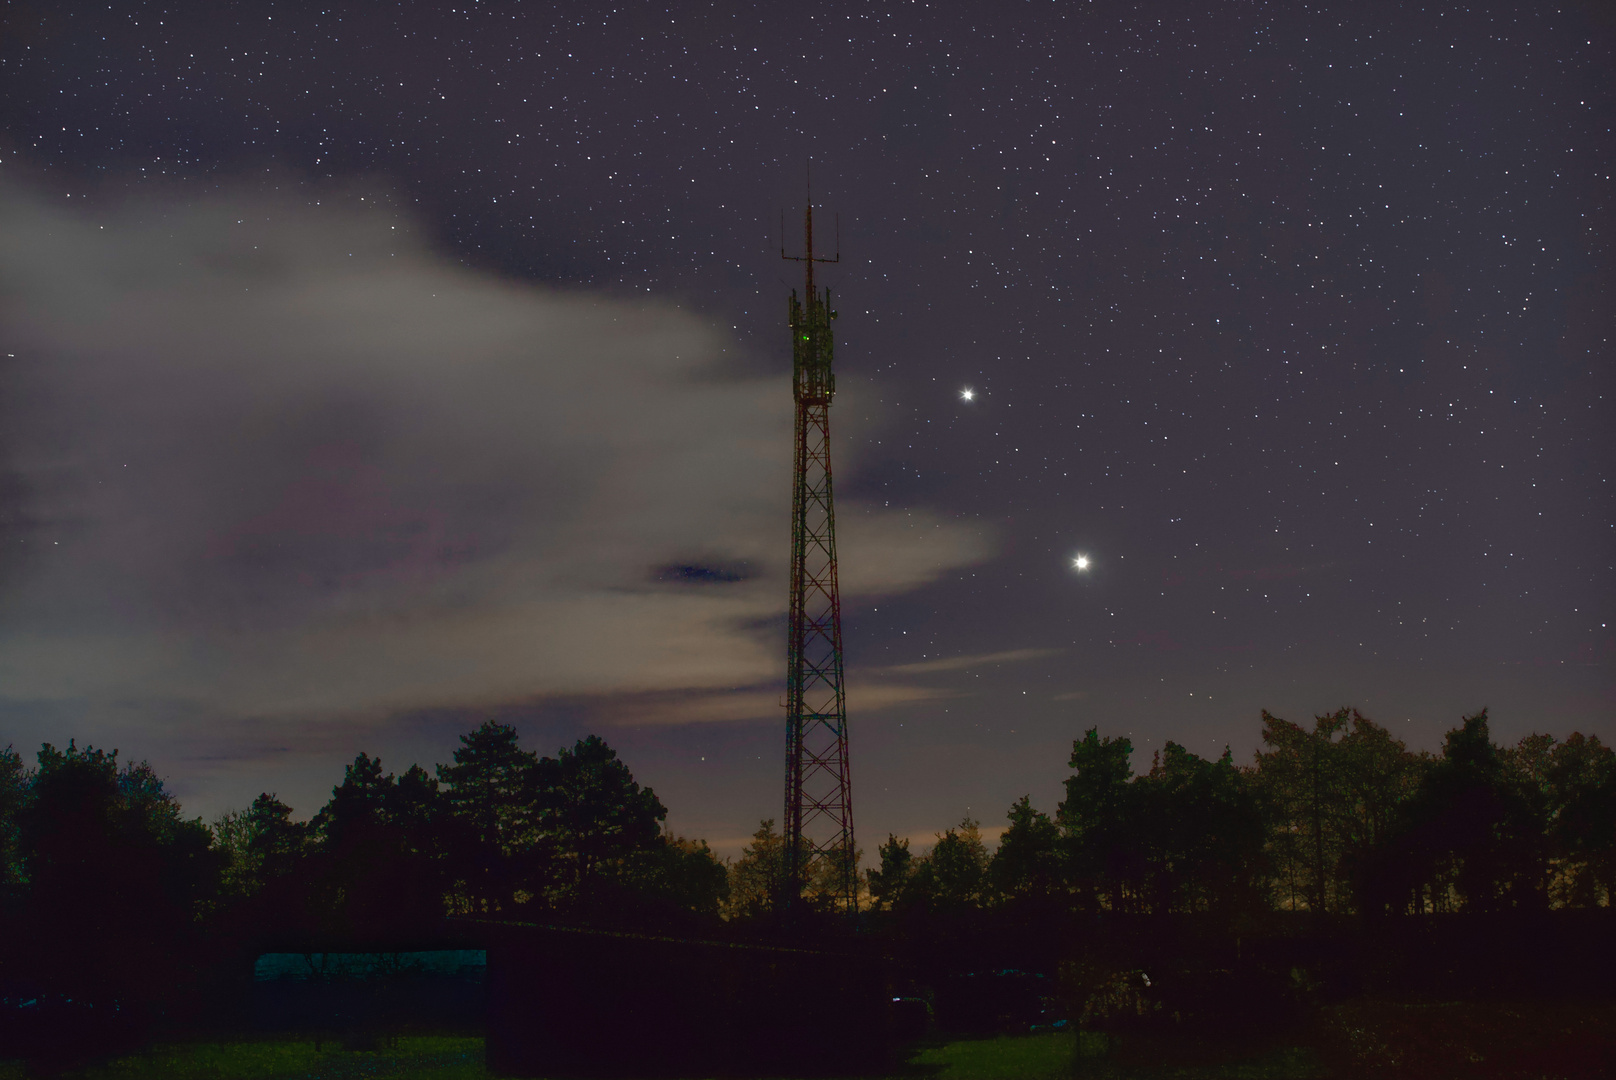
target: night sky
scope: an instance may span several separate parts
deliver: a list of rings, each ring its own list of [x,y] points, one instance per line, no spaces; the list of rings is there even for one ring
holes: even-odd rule
[[[1484,705],[1500,742],[1535,731],[1616,736],[1612,193],[1616,23],[1602,4],[1003,3],[995,4],[207,3],[4,6],[0,99],[0,744],[89,742],[153,761],[190,812],[211,816],[269,789],[310,815],[361,749],[392,770],[448,760],[457,736],[492,715],[542,753],[599,731],[669,806],[671,826],[733,855],[761,817],[780,816],[791,405],[785,311],[798,253],[809,160],[820,249],[842,259],[819,274],[838,308],[834,436],[857,831],[867,853],[890,832],[924,839],[971,813],[993,827],[1020,794],[1053,811],[1072,739],[1089,727],[1134,739],[1136,769],[1168,740],[1249,763],[1264,708],[1295,721],[1351,704],[1421,749]]]

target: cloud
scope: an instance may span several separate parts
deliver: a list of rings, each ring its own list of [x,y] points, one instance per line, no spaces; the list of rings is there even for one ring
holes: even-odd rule
[[[12,700],[128,709],[162,701],[218,717],[356,715],[570,695],[653,695],[761,684],[779,675],[787,545],[791,404],[787,378],[735,376],[734,342],[706,319],[673,306],[519,283],[474,271],[432,252],[390,202],[360,186],[296,200],[251,186],[200,199],[151,197],[77,213],[34,191],[0,187],[0,318],[5,326],[0,491],[18,493],[0,520],[6,587],[0,601],[0,685]],[[908,590],[991,554],[991,539],[974,527],[922,509],[902,512],[849,502],[839,507],[844,595],[851,600]]]
[[[1029,648],[982,654],[965,655],[887,667],[879,670],[885,673],[908,675],[955,671],[1029,661],[1056,655],[1063,650],[1050,648]]]
[[[596,722],[606,725],[680,724],[759,720],[785,721],[783,685],[772,688],[753,687],[734,690],[699,690],[615,696],[597,701],[579,703]],[[849,714],[855,719],[894,707],[956,696],[950,691],[925,687],[875,684],[855,676],[847,680],[846,697]]]

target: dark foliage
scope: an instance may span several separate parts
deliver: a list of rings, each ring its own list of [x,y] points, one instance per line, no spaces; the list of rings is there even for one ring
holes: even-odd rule
[[[610,896],[612,904],[621,903],[625,893],[633,892],[659,858],[665,871],[679,865],[660,833],[667,811],[650,789],[641,789],[613,749],[593,734],[560,752],[556,759],[543,758],[535,768],[535,821],[538,839],[551,870],[549,898],[553,906],[574,911],[594,909]]]
[[[1008,824],[988,868],[988,883],[995,894],[1009,899],[1048,898],[1061,892],[1062,879],[1060,830],[1049,817],[1031,806],[1030,796],[1023,796],[1008,810]]]
[[[868,871],[868,886],[872,904],[877,911],[890,909],[902,900],[905,887],[911,875],[914,858],[910,850],[909,840],[890,835],[878,850],[879,867]]]
[[[1384,845],[1366,856],[1362,901],[1365,912],[1393,914],[1452,911],[1485,913],[1502,910],[1547,908],[1550,870],[1544,799],[1490,740],[1485,709],[1448,733],[1442,757],[1428,766],[1412,796],[1403,804],[1397,826]]]
[[[471,911],[493,913],[509,907],[542,870],[536,839],[536,805],[537,755],[519,748],[515,729],[489,720],[473,732],[461,737],[461,747],[453,752],[453,765],[439,765],[437,772],[446,797],[449,873],[456,883],[459,900]]]
[[[178,805],[146,763],[119,766],[116,754],[71,744],[64,752],[45,744],[16,815],[15,841],[23,889],[7,979],[29,988],[56,1015],[72,1017],[77,1048],[107,1045],[136,1036],[153,1020],[187,1010],[203,956],[199,932],[202,919],[217,898],[224,859],[203,822],[182,819]]]
[[[1011,805],[996,852],[969,817],[921,852],[894,835],[880,845],[863,926],[932,985],[974,990],[1020,982],[970,972],[1052,972],[1056,953],[1086,954],[1084,990],[1062,1007],[1072,1015],[1122,992],[1146,963],[1161,976],[1153,997],[1179,1030],[1239,1026],[1224,1007],[1235,997],[1276,1001],[1275,972],[1302,1001],[1315,985],[1464,987],[1557,986],[1598,959],[1610,934],[1565,919],[1608,911],[1616,883],[1616,755],[1596,737],[1530,735],[1511,748],[1492,743],[1485,710],[1450,731],[1440,756],[1411,753],[1381,726],[1349,709],[1302,727],[1264,713],[1263,748],[1250,768],[1168,744],[1142,775],[1132,772],[1130,742],[1088,731],[1073,744],[1063,799],[1051,817],[1024,796]],[[305,821],[271,792],[209,826],[187,818],[151,768],[96,749],[42,747],[33,770],[13,750],[0,751],[0,912],[13,931],[0,946],[0,1001],[37,999],[80,1038],[39,1037],[42,1046],[107,1047],[227,1002],[251,955],[270,949],[365,949],[441,939],[446,914],[710,938],[728,921],[745,937],[774,926],[785,840],[766,820],[742,856],[728,867],[704,844],[665,831],[666,808],[601,738],[589,736],[547,758],[522,749],[513,728],[491,721],[462,737],[451,764],[393,774],[366,752],[355,756],[326,804]],[[813,881],[803,928],[827,942],[837,933],[812,905]],[[1291,938],[1281,918],[1309,920],[1307,935]],[[1462,942],[1490,934],[1486,950]]]
[[[332,798],[311,823],[316,843],[305,866],[311,900],[326,933],[337,939],[405,940],[443,916],[446,881],[442,845],[433,832],[440,818],[436,783],[417,765],[400,781],[382,771],[381,762],[362,753],[346,768],[343,783],[333,789]]]
[[[9,745],[0,751],[0,916],[14,917],[22,898],[22,887],[24,883],[23,855],[21,843],[21,822],[23,806],[33,778],[31,771],[26,769],[20,755]]]
[[[998,850],[990,859],[972,820],[940,836],[928,852],[912,851],[908,840],[889,836],[866,878],[873,922],[920,949],[968,949],[964,942],[994,926],[1025,925],[1006,939],[1060,934],[1074,916],[1205,916],[1232,934],[1281,912],[1312,912],[1320,917],[1525,912],[1553,908],[1610,907],[1616,852],[1616,756],[1596,738],[1575,734],[1563,742],[1535,734],[1506,749],[1490,742],[1486,712],[1467,718],[1448,735],[1442,756],[1411,752],[1389,732],[1353,709],[1316,717],[1311,730],[1263,713],[1264,748],[1250,767],[1236,766],[1229,752],[1208,761],[1170,742],[1142,775],[1133,774],[1130,741],[1089,730],[1073,744],[1064,798],[1051,819],[1023,797],[1011,805]]]
[[[1131,744],[1127,739],[1101,739],[1092,728],[1073,747],[1065,797],[1056,814],[1075,903],[1082,909],[1165,913],[1179,911],[1226,910],[1251,903],[1263,886],[1265,825],[1261,796],[1250,773],[1236,768],[1228,751],[1216,762],[1208,762],[1170,741],[1147,775],[1133,778],[1130,762]],[[1019,805],[1010,811],[1013,827],[1018,813]]]
[[[1360,903],[1370,863],[1386,845],[1431,758],[1412,754],[1386,731],[1354,710],[1345,709],[1316,719],[1312,732],[1264,712],[1262,737],[1267,749],[1257,755],[1256,779],[1269,812],[1268,851],[1273,873],[1274,902],[1282,908],[1335,913],[1355,910]]]

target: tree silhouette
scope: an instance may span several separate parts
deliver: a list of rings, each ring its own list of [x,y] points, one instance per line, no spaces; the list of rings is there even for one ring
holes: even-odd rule
[[[1051,819],[1031,806],[1030,796],[1024,795],[1007,811],[1009,824],[989,865],[988,872],[989,884],[997,894],[1008,898],[1049,897],[1060,890],[1063,870],[1060,859],[1060,830]]]
[[[1504,757],[1490,740],[1487,711],[1483,710],[1447,733],[1442,757],[1430,766],[1406,808],[1401,828],[1380,854],[1376,884],[1370,891],[1370,910],[1396,913],[1461,910],[1481,912],[1547,905],[1548,867],[1543,804],[1508,768]]]
[[[760,824],[740,858],[729,867],[729,894],[725,912],[731,919],[757,919],[772,912],[782,885],[783,874],[784,838],[776,831],[774,819],[764,819]]]
[[[1585,907],[1616,905],[1616,754],[1596,737],[1575,733],[1551,749],[1544,775],[1547,797],[1548,838],[1555,863],[1554,896],[1561,903]]]
[[[418,764],[412,764],[389,792],[386,807],[387,819],[403,833],[409,852],[426,857],[438,857],[443,855],[441,829],[447,808],[446,801],[440,791],[439,781]]]
[[[259,894],[266,886],[291,874],[310,853],[311,826],[292,820],[292,808],[270,793],[261,793],[246,811],[226,811],[214,824],[215,845],[227,858],[223,880],[225,891],[233,896],[250,897]]]
[[[181,819],[179,806],[147,763],[118,767],[117,753],[70,745],[64,752],[44,744],[20,821],[20,845],[27,874],[28,894],[24,912],[24,962],[55,991],[98,1007],[100,1016],[130,1016],[155,1003],[172,999],[177,988],[195,981],[185,974],[195,959],[197,922],[216,896],[224,858],[211,847],[212,834],[202,822]]]
[[[878,848],[879,867],[867,871],[867,882],[873,905],[877,911],[890,910],[903,902],[914,867],[914,860],[908,839],[899,839],[890,833],[888,839]]]
[[[1337,774],[1345,800],[1342,811],[1335,820],[1340,833],[1341,867],[1337,876],[1345,882],[1351,897],[1351,910],[1362,912],[1374,906],[1365,902],[1366,870],[1380,851],[1386,850],[1405,816],[1410,801],[1419,788],[1434,759],[1428,752],[1412,753],[1386,729],[1352,711],[1351,729],[1336,745],[1341,764]]]
[[[1275,900],[1280,906],[1326,912],[1347,912],[1359,908],[1364,868],[1387,841],[1430,760],[1408,752],[1403,743],[1353,709],[1316,717],[1311,731],[1263,712],[1263,740],[1268,749],[1257,754],[1256,782],[1271,815],[1267,849],[1273,865]]]
[[[1215,762],[1206,761],[1176,743],[1168,742],[1145,776],[1132,777],[1129,739],[1100,738],[1092,727],[1073,747],[1070,764],[1075,773],[1066,781],[1066,796],[1057,811],[1074,898],[1081,907],[1163,914],[1174,911],[1226,910],[1256,904],[1264,876],[1265,817],[1262,797],[1252,777],[1234,766],[1229,749]]]
[[[26,769],[20,755],[9,745],[0,751],[0,914],[15,918],[25,882],[21,833],[22,812],[33,777],[31,770]]]
[[[539,872],[534,865],[537,840],[537,755],[520,749],[515,728],[490,720],[461,738],[461,747],[453,752],[454,765],[439,765],[437,771],[449,812],[450,874],[462,896],[462,909],[494,913],[512,904],[524,884],[531,884]]]
[[[344,779],[311,823],[321,849],[312,871],[316,906],[330,932],[395,939],[425,929],[444,914],[445,876],[432,828],[438,819],[436,786],[420,766],[412,766],[403,785],[383,772],[380,760],[361,752],[345,770]]]
[[[1096,728],[1090,728],[1082,739],[1074,741],[1068,765],[1074,772],[1064,783],[1065,797],[1057,808],[1056,821],[1063,834],[1067,855],[1066,861],[1075,896],[1080,905],[1092,908],[1103,905],[1117,911],[1130,907],[1129,883],[1139,876],[1141,856],[1132,788],[1131,741],[1125,738],[1099,738]]]
[[[980,833],[979,823],[967,815],[959,825],[940,835],[930,851],[916,862],[909,886],[910,895],[932,913],[951,913],[981,906],[988,897],[987,880],[988,854]]]
[[[313,828],[328,849],[341,849],[362,842],[386,824],[388,805],[392,798],[395,782],[391,774],[383,774],[380,760],[362,752],[345,768],[343,782],[333,788],[331,799],[313,818]]]
[[[1274,817],[1269,846],[1279,883],[1290,907],[1304,906],[1319,912],[1341,907],[1337,874],[1341,860],[1339,820],[1344,801],[1341,755],[1331,739],[1348,724],[1348,710],[1316,718],[1312,732],[1262,711],[1262,740],[1269,750],[1257,753],[1259,782]]]
[[[635,894],[636,908],[647,918],[663,921],[669,917],[696,916],[709,920],[717,918],[724,911],[729,894],[728,870],[704,841],[664,833],[652,847],[635,859],[627,878]]]
[[[636,861],[657,849],[667,811],[650,788],[642,789],[613,749],[597,736],[589,735],[553,758],[541,759],[535,772],[537,829],[554,872],[554,899],[566,905],[584,900],[605,880],[632,875]]]
[[[1228,748],[1216,762],[1207,761],[1169,740],[1150,773],[1134,782],[1139,846],[1144,860],[1142,891],[1151,910],[1159,914],[1175,911],[1228,910],[1250,905],[1263,877],[1264,814],[1253,783],[1234,766]]]

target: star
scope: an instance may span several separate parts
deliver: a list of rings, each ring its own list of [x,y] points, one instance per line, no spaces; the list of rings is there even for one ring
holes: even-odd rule
[[[1086,572],[1090,565],[1090,561],[1088,555],[1078,555],[1073,558],[1073,568],[1081,572]]]
[[[975,396],[975,391],[970,388],[965,388],[960,393],[961,399],[968,402],[973,401]]]

